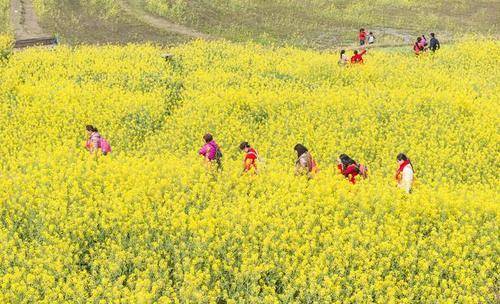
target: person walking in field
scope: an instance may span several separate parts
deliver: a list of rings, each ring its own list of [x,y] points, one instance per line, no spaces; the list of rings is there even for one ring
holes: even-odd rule
[[[428,42],[427,39],[424,34],[422,34],[421,39],[421,44],[424,48],[428,46]]]
[[[409,158],[403,153],[399,153],[397,156],[397,161],[400,167],[397,169],[395,177],[399,188],[404,189],[407,193],[411,193],[412,188],[414,179],[414,170],[411,162]]]
[[[259,158],[257,151],[253,148],[251,147],[249,143],[245,141],[241,143],[239,147],[241,151],[245,151],[245,155],[243,163],[243,171],[242,173],[252,172],[255,174],[259,173],[258,172],[257,167],[257,161]]]
[[[422,43],[422,37],[418,37],[416,42],[415,43],[413,47],[414,52],[416,56],[420,55],[424,50],[424,47]]]
[[[345,50],[341,50],[340,53],[340,57],[338,63],[339,65],[344,66],[348,64],[349,60],[348,55],[347,57],[346,52]]]
[[[359,32],[359,35],[358,35],[360,46],[364,46],[366,43],[366,39],[367,35],[365,29],[363,28],[361,28]]]
[[[370,32],[368,36],[368,43],[369,45],[374,44],[375,40],[375,36],[374,36],[373,32]]]
[[[433,52],[440,49],[440,44],[439,40],[435,37],[435,33],[430,33],[430,37],[431,37],[429,44],[429,49]]]
[[[341,154],[337,160],[338,164],[338,168],[341,174],[345,176],[352,184],[356,184],[356,176],[360,175],[364,178],[367,178],[367,170],[366,166],[359,164],[346,154]]]
[[[350,60],[351,64],[363,64],[364,62],[363,58],[362,56],[367,53],[366,49],[360,53],[356,50],[354,51],[354,55],[352,56]]]
[[[99,133],[97,128],[91,125],[87,125],[86,128],[88,138],[85,145],[86,149],[90,152],[91,155],[97,155],[100,150],[103,155],[106,155],[111,152],[111,147],[106,139],[103,138]]]
[[[215,141],[210,133],[208,133],[203,136],[203,139],[205,143],[198,153],[203,157],[207,165],[207,166],[211,167],[213,163],[217,163],[217,167],[220,171],[222,168],[222,153],[219,146]]]
[[[306,147],[299,143],[295,145],[294,149],[297,154],[297,159],[295,163],[295,174],[298,175],[307,174],[308,178],[313,178],[316,173],[318,172],[318,168],[317,164],[313,158],[311,154]]]

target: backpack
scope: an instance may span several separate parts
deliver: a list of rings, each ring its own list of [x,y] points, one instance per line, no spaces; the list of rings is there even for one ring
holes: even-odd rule
[[[368,167],[362,164],[359,164],[358,167],[359,175],[361,175],[364,179],[368,178]]]
[[[223,155],[219,148],[217,148],[216,151],[214,160],[216,161],[217,165],[219,170],[222,170],[222,159]]]
[[[222,151],[221,153],[220,149],[217,148],[215,156],[215,160],[220,161],[223,156]]]
[[[99,143],[99,147],[100,147],[103,154],[105,155],[111,152],[112,151],[109,142],[105,139],[101,137],[100,136]]]

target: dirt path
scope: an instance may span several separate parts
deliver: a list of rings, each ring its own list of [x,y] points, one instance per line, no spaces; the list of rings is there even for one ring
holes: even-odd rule
[[[25,39],[38,37],[42,36],[46,36],[46,34],[43,30],[38,23],[38,19],[35,13],[32,1],[30,0],[11,0],[10,16],[12,27],[14,31],[16,39]]]
[[[132,15],[151,26],[165,31],[172,32],[191,37],[196,38],[204,39],[209,40],[214,38],[209,35],[199,32],[191,28],[183,26],[178,24],[172,23],[163,18],[152,15],[144,11],[139,8],[132,6],[128,0],[119,1],[119,2],[123,10],[128,13]]]

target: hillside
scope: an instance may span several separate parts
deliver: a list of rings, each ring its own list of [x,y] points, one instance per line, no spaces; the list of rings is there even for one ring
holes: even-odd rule
[[[0,34],[8,32],[10,30],[9,17],[9,1],[7,0],[0,0]]]
[[[500,2],[491,0],[469,1],[458,0],[446,1],[408,1],[404,0],[388,1],[378,0],[374,1],[348,0],[339,1],[313,0],[304,1],[292,0],[267,1],[261,0],[254,1],[234,0],[227,1],[187,0],[166,1],[162,0],[85,1],[34,0],[43,27],[49,32],[60,34],[62,40],[72,44],[83,43],[119,43],[153,41],[169,45],[187,41],[193,38],[180,33],[173,28],[150,20],[156,16],[176,25],[188,28],[192,31],[233,41],[255,41],[260,43],[281,45],[288,44],[302,47],[327,48],[342,44],[350,44],[355,41],[357,30],[361,27],[373,30],[381,43],[399,43],[414,39],[414,36],[435,31],[444,40],[460,37],[465,34],[472,33],[495,36],[499,29],[497,13],[500,9]],[[145,19],[145,14],[152,15]]]

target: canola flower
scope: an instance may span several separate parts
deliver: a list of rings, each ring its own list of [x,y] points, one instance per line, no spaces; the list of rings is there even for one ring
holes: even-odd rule
[[[500,56],[498,41],[473,40],[447,47],[435,54],[416,58],[409,52],[369,52],[365,65],[347,68],[337,66],[337,54],[282,48],[267,48],[258,45],[200,41],[170,49],[175,59],[165,63],[160,49],[147,45],[36,49],[16,53],[0,64],[0,242],[0,303],[56,302],[197,303],[494,303],[498,294],[498,172],[498,69],[494,68]],[[224,152],[224,172],[208,172],[197,154],[203,134],[211,131]],[[370,166],[370,178],[352,186],[336,172],[335,158],[343,152]],[[398,152],[406,152],[415,166],[417,181],[412,196],[397,189],[393,176]],[[322,170],[312,180],[293,176],[294,146],[299,141],[309,148]],[[94,124],[114,148],[110,156],[91,158],[83,147],[86,124]],[[243,139],[252,143],[263,159],[257,176],[241,176],[241,155],[238,145]]]

